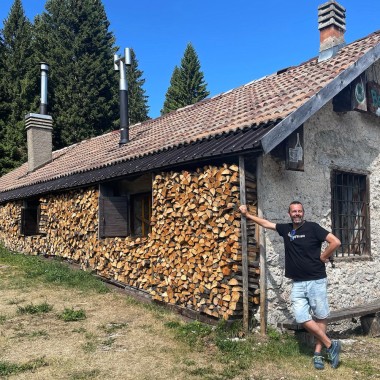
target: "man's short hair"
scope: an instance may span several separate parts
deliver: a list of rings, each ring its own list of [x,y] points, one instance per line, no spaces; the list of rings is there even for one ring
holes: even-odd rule
[[[302,207],[303,212],[305,212],[303,204],[299,201],[292,201],[289,206],[288,211],[289,213],[290,211],[290,206],[293,205],[301,205]]]

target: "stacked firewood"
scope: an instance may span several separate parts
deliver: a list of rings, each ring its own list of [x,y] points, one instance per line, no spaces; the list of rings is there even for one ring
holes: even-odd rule
[[[239,317],[242,313],[242,287],[240,229],[240,214],[237,209],[240,195],[238,166],[234,164],[218,166],[208,166],[191,171],[167,172],[156,175],[152,185],[153,202],[150,234],[145,238],[130,237],[98,239],[98,189],[94,188],[74,190],[41,198],[40,236],[19,237],[19,226],[11,226],[11,222],[5,225],[6,233],[0,230],[0,239],[11,241],[22,240],[19,251],[61,256],[80,263],[82,267],[96,270],[100,275],[149,293],[153,299],[191,309],[218,318]],[[258,304],[258,249],[254,226],[249,228],[249,288],[250,304]],[[247,200],[253,205],[250,211],[256,214],[256,179],[252,176],[247,179]],[[0,207],[0,216],[9,214],[8,220],[13,221],[20,208],[20,204],[8,204],[6,210]]]

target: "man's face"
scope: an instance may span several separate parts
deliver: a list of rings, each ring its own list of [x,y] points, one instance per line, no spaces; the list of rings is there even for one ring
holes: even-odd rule
[[[297,225],[302,223],[303,221],[304,213],[302,204],[291,204],[289,207],[289,213],[288,213],[293,223]]]

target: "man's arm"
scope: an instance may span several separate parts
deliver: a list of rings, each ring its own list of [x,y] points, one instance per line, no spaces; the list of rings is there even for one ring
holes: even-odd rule
[[[248,212],[247,207],[246,205],[241,205],[239,208],[240,212],[247,218],[253,220],[254,222],[267,229],[276,230],[276,224],[267,220],[253,215]]]
[[[321,255],[320,258],[322,262],[326,263],[329,259],[329,258],[333,253],[334,251],[340,247],[341,243],[341,242],[336,236],[331,233],[329,233],[326,238],[326,242],[328,242],[328,246]]]

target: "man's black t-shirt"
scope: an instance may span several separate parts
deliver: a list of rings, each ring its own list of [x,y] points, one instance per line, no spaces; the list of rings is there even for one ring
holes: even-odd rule
[[[282,224],[276,224],[276,229],[279,234],[284,239],[285,253],[285,276],[296,281],[305,281],[321,279],[326,277],[326,273],[325,264],[320,260],[321,250],[321,245],[325,240],[329,232],[316,223],[305,221],[295,232],[293,237],[291,233],[293,227],[292,223]]]

